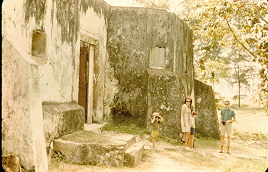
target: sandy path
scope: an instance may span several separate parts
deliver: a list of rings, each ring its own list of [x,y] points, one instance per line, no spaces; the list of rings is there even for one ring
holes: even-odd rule
[[[212,148],[203,149],[199,144],[194,151],[190,151],[184,150],[182,146],[178,146],[159,141],[157,142],[158,150],[151,149],[151,144],[148,140],[145,147],[148,154],[145,161],[135,168],[124,167],[120,168],[91,166],[62,163],[57,164],[57,167],[50,168],[49,172],[57,172],[61,171],[68,172],[222,172],[234,166],[241,171],[241,166],[249,165],[252,166],[259,166],[259,163],[267,162],[268,156],[268,143],[266,142],[262,143],[262,146],[256,146],[256,142],[252,141],[244,141],[240,140],[236,137],[232,137],[232,154],[218,153],[218,149]],[[254,133],[259,132],[267,134],[268,122],[268,116],[266,116],[264,112],[253,113],[241,110],[237,110],[236,112],[238,123],[233,125],[235,131],[241,133],[245,132]],[[234,172],[231,168],[229,171]],[[264,166],[262,171],[265,171]]]
[[[69,172],[221,172],[225,171],[228,167],[232,167],[239,162],[239,163],[244,160],[248,160],[253,165],[258,162],[267,160],[267,150],[266,152],[260,149],[253,149],[249,147],[244,147],[244,149],[241,149],[241,144],[236,142],[232,143],[233,147],[232,154],[222,153],[218,153],[218,149],[204,149],[199,146],[193,151],[189,151],[185,150],[182,146],[171,145],[167,143],[163,142],[157,142],[158,149],[151,149],[151,143],[148,141],[146,141],[146,149],[149,154],[145,161],[140,164],[135,168],[123,167],[119,168],[111,167],[108,168],[106,167],[79,165],[64,163],[60,163],[58,167],[50,170],[49,172],[56,172],[60,171]]]

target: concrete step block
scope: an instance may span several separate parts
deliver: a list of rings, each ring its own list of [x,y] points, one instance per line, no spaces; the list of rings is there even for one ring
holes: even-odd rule
[[[45,137],[47,144],[50,144],[53,140],[62,136],[68,134],[78,131],[84,130],[85,116],[84,118],[85,111],[84,113],[84,108],[76,103],[47,103],[42,105],[43,112],[44,124]]]
[[[144,150],[144,147],[145,143],[141,141],[142,142],[138,142],[129,147],[125,152],[124,159],[124,165],[126,166],[133,167],[133,168],[139,165],[142,161],[143,154]]]
[[[128,150],[131,152],[127,153],[132,155],[132,146],[137,147],[136,143],[135,143],[137,139],[134,135],[118,133],[110,132],[102,132],[98,133],[89,131],[79,131],[71,134],[66,135],[60,138],[53,141],[53,146],[50,146],[56,154],[64,158],[65,162],[77,164],[103,165],[110,167],[120,167],[124,166],[125,156],[125,151]],[[132,164],[135,165],[138,160],[134,159]]]

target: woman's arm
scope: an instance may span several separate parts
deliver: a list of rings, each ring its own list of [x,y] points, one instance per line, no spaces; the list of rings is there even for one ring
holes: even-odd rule
[[[185,117],[186,111],[186,106],[182,106],[181,114],[181,118],[184,124],[184,127],[186,125],[186,121]]]

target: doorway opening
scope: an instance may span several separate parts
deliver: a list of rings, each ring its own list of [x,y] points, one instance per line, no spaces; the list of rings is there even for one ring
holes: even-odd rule
[[[83,41],[80,41],[80,57],[79,78],[79,83],[78,100],[78,104],[84,107],[85,113],[85,122],[88,123],[92,123],[93,111],[93,86],[94,66],[94,52],[95,50],[94,45],[91,44]]]

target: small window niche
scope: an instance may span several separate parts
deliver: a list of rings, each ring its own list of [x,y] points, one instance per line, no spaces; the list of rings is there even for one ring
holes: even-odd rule
[[[150,50],[150,56],[149,58],[150,68],[159,69],[164,69],[165,67],[165,62],[166,64],[165,60],[166,50],[165,48],[157,47],[152,47]]]
[[[35,30],[34,32],[33,30],[32,41],[32,56],[35,61],[39,64],[41,64],[45,63],[47,59],[46,56],[46,36],[44,32],[39,30]]]

